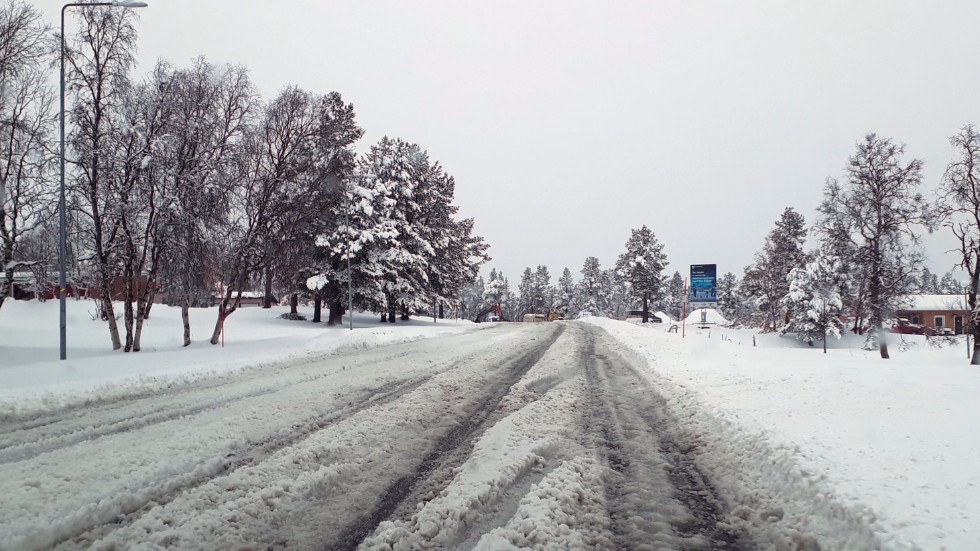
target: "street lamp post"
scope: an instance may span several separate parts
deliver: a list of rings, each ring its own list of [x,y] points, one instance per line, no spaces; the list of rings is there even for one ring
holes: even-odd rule
[[[105,6],[130,8],[147,7],[146,2],[128,1],[114,1],[112,2],[78,3],[71,3],[63,5],[61,12],[60,82],[60,184],[59,207],[59,275],[60,329],[60,360],[66,360],[67,356],[66,335],[66,276],[65,265],[67,253],[66,240],[66,205],[65,182],[65,55],[65,13],[68,7],[84,7]]]

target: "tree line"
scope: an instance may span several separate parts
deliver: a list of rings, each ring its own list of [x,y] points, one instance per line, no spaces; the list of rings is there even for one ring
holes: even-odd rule
[[[418,145],[387,136],[360,157],[353,148],[364,132],[356,123],[354,107],[335,92],[321,94],[288,85],[271,100],[260,98],[244,66],[215,64],[202,57],[182,68],[162,59],[144,79],[132,78],[137,37],[132,10],[87,6],[76,11],[76,28],[65,36],[67,142],[66,173],[70,286],[97,290],[99,316],[106,321],[112,348],[138,352],[143,328],[157,293],[182,310],[185,346],[191,342],[188,308],[219,302],[210,342],[219,342],[224,320],[239,308],[244,290],[263,288],[267,307],[275,293],[308,293],[329,305],[329,324],[340,322],[349,282],[355,308],[384,312],[386,321],[416,309],[452,303],[488,259],[486,242],[473,233],[473,220],[457,217],[454,179]],[[15,271],[32,266],[47,280],[58,254],[57,195],[59,189],[56,120],[47,67],[59,53],[61,40],[43,23],[37,9],[20,0],[0,5],[0,134],[0,211],[3,279],[0,283],[0,306],[12,289]],[[117,281],[125,286],[121,314],[111,298]]]
[[[815,222],[808,230],[804,217],[790,206],[785,209],[740,278],[730,271],[717,280],[717,307],[732,323],[795,335],[808,342],[840,335],[848,322],[855,332],[866,333],[865,349],[878,349],[882,358],[889,357],[883,324],[915,294],[944,294],[964,296],[970,314],[966,329],[975,339],[971,363],[980,364],[980,309],[980,133],[974,125],[967,125],[949,139],[957,154],[949,163],[934,197],[926,198],[922,193],[921,159],[905,159],[905,146],[871,132],[858,142],[841,178],[827,178]],[[551,285],[547,266],[524,270],[516,294],[505,276],[493,270],[488,278],[463,289],[464,311],[478,313],[482,304],[498,301],[513,320],[528,312],[555,310],[571,314],[585,309],[618,318],[628,309],[652,307],[679,318],[686,297],[685,280],[678,271],[666,278],[667,258],[652,232],[645,225],[633,233],[613,268],[601,269],[597,257],[587,257],[575,284],[567,267],[556,285]],[[951,231],[959,245],[955,265],[963,269],[969,279],[964,285],[949,271],[941,279],[925,267],[921,238],[925,232]],[[806,249],[807,237],[813,235],[818,245],[810,251]]]

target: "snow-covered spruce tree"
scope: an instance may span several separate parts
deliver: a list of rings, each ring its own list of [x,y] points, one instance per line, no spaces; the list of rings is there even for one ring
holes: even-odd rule
[[[918,292],[921,294],[940,294],[940,284],[938,276],[932,272],[926,267],[924,267],[921,274]]]
[[[952,272],[946,272],[943,276],[938,285],[938,294],[957,295],[963,294],[965,286],[956,277]]]
[[[458,304],[459,306],[459,317],[463,319],[469,319],[473,317],[482,310],[482,306],[484,303],[483,295],[486,287],[486,281],[482,276],[462,287]]]
[[[500,304],[503,300],[507,286],[504,279],[503,275],[492,268],[484,288],[482,299],[483,305],[487,305]]]
[[[457,302],[464,286],[476,278],[482,265],[491,259],[485,254],[489,247],[480,236],[474,235],[473,230],[474,220],[470,218],[457,220],[458,207],[454,205],[455,179],[446,173],[438,162],[429,168],[423,181],[422,193],[417,194],[422,205],[417,217],[408,221],[417,227],[424,244],[422,253],[426,260],[426,273],[427,289],[421,286],[406,304],[412,308],[428,307],[436,303],[439,317],[444,318],[443,305]]]
[[[887,344],[881,333],[883,319],[898,306],[903,296],[913,288],[920,272],[922,255],[916,247],[918,236],[913,227],[927,223],[926,203],[918,189],[921,182],[921,160],[913,159],[906,163],[902,161],[905,148],[873,133],[857,144],[857,152],[849,159],[844,183],[829,178],[825,187],[824,199],[818,210],[822,218],[820,225],[825,228],[835,226],[846,229],[845,235],[852,241],[856,263],[864,269],[865,301],[870,328],[865,344],[866,349],[878,348],[882,358],[888,359]]]
[[[518,287],[518,315],[515,321],[521,321],[524,315],[533,312],[534,295],[534,275],[530,267],[526,267],[521,277]]]
[[[55,158],[45,153],[45,148],[51,139],[54,128],[53,92],[47,82],[43,66],[48,54],[44,44],[46,29],[41,21],[41,13],[34,7],[19,1],[0,4],[0,124],[0,275],[0,307],[12,292],[14,271],[20,267],[29,267],[46,276],[51,267],[45,260],[58,256],[44,257],[30,255],[21,242],[54,216],[56,184]]]
[[[740,323],[741,306],[743,301],[739,295],[740,287],[736,276],[730,272],[726,272],[718,282],[717,289],[717,295],[718,307],[725,318],[734,323]]]
[[[661,306],[666,296],[665,279],[662,273],[667,264],[666,256],[663,252],[663,244],[659,243],[654,234],[647,226],[643,225],[641,228],[632,230],[631,236],[625,244],[626,251],[619,256],[616,265],[616,273],[628,284],[628,294],[640,302],[643,312],[642,323],[648,323],[651,302],[657,306]]]
[[[790,312],[781,308],[781,300],[788,291],[789,283],[787,277],[792,269],[803,265],[807,259],[803,249],[806,233],[804,217],[788,206],[776,222],[775,227],[766,238],[762,250],[756,254],[754,263],[746,268],[742,281],[742,290],[746,297],[756,299],[759,309],[765,312],[764,330],[769,331],[781,326],[789,320]]]
[[[829,220],[819,217],[813,228],[813,233],[819,237],[821,250],[828,254],[833,254],[841,263],[841,270],[847,277],[849,284],[846,294],[842,294],[843,312],[852,314],[853,321],[852,332],[860,333],[864,330],[867,313],[867,290],[868,286],[867,267],[860,261],[856,246],[851,237],[850,229],[839,220]]]
[[[550,274],[547,266],[542,265],[538,265],[534,274],[532,289],[532,310],[536,313],[546,313],[551,311],[553,307],[554,297],[554,290],[551,285],[550,280]]]
[[[667,284],[667,291],[666,304],[667,312],[672,318],[676,320],[680,319],[683,313],[683,306],[687,299],[686,295],[685,282],[679,271],[675,271]]]
[[[452,204],[455,182],[438,164],[430,164],[427,154],[416,145],[385,137],[359,160],[350,183],[345,186],[344,223],[319,238],[321,247],[330,247],[344,259],[347,242],[351,243],[351,271],[355,289],[355,301],[358,307],[382,312],[382,320],[394,322],[398,310],[405,319],[410,311],[456,301],[464,284],[475,278],[481,265],[487,261],[486,246],[481,237],[473,235],[473,219],[455,219],[458,208]],[[345,284],[347,271],[345,262],[332,272]],[[320,279],[309,281],[310,285],[329,282],[333,278],[327,269]]]
[[[793,314],[790,320],[782,329],[780,333],[794,332],[797,339],[804,341],[811,345],[818,338],[822,339],[824,352],[826,352],[826,339],[828,334],[839,338],[843,322],[839,316],[844,307],[843,297],[847,296],[850,285],[850,279],[843,261],[829,246],[818,251],[806,265],[792,269],[789,276],[789,291],[783,299],[784,307]]]
[[[555,292],[554,310],[567,317],[572,313],[572,308],[574,296],[574,282],[569,268],[565,267],[560,278],[559,278]]]
[[[980,292],[980,134],[974,125],[967,125],[957,134],[950,138],[951,143],[957,150],[960,156],[948,165],[938,192],[937,210],[944,219],[943,225],[951,231],[959,242],[959,266],[965,270],[969,277],[965,292],[968,306],[971,312],[968,328],[974,338],[974,348],[971,358],[971,365],[980,365],[980,301],[977,296]]]
[[[81,221],[81,236],[97,276],[97,285],[101,293],[100,308],[103,319],[107,321],[113,350],[122,347],[112,300],[112,281],[120,274],[116,222],[110,215],[112,198],[108,191],[107,175],[111,169],[113,152],[109,138],[119,120],[117,116],[119,106],[130,90],[129,73],[135,62],[136,33],[134,23],[136,16],[133,10],[94,7],[79,11],[79,27],[74,37],[66,42],[66,86],[74,104],[70,110],[72,132],[68,139],[71,149],[66,159],[72,168],[70,176],[66,174],[66,183],[78,200],[85,219]]]
[[[347,211],[350,204],[346,183],[351,180],[356,162],[353,145],[364,133],[356,123],[353,105],[344,102],[338,92],[313,97],[314,129],[311,146],[314,152],[314,161],[310,167],[310,187],[307,199],[289,225],[278,247],[281,252],[268,263],[265,278],[266,302],[269,303],[273,285],[286,292],[296,293],[302,291],[312,292],[315,300],[314,322],[320,321],[320,309],[323,302],[329,305],[328,326],[340,323],[347,297],[346,246],[348,242]],[[316,285],[309,285],[312,276]]]
[[[605,290],[603,284],[603,272],[601,268],[597,257],[590,256],[586,258],[580,273],[582,277],[579,283],[581,299],[581,306],[583,310],[587,310],[595,314],[599,314],[605,301],[604,296]]]
[[[614,319],[622,319],[630,308],[634,300],[633,296],[629,292],[629,287],[627,281],[619,274],[615,268],[610,268],[603,271],[603,304],[600,305],[600,310],[606,315]]]

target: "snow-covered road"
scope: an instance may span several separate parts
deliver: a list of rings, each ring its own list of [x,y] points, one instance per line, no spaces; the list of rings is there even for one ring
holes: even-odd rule
[[[715,484],[700,465],[709,451],[652,382],[646,360],[630,353],[598,326],[579,322],[502,325],[490,329],[247,370],[150,393],[126,395],[20,417],[7,416],[0,427],[0,549],[516,549],[763,549],[784,537],[802,550],[817,542],[804,538],[781,509],[759,518],[738,501],[756,491],[751,487],[733,488],[737,475]],[[844,514],[839,528],[856,548],[874,549],[878,544],[861,523]]]

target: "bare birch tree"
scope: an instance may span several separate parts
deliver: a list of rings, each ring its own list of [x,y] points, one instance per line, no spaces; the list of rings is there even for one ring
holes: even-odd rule
[[[66,54],[66,82],[75,103],[71,111],[72,132],[69,141],[72,154],[68,160],[74,168],[71,176],[72,190],[80,201],[84,223],[83,234],[89,251],[87,255],[94,266],[101,295],[100,303],[103,320],[107,321],[113,350],[122,347],[112,300],[114,277],[122,275],[118,268],[120,219],[112,213],[111,203],[113,199],[107,172],[113,165],[112,136],[119,121],[117,115],[121,103],[130,91],[129,73],[135,62],[136,31],[133,24],[135,16],[131,10],[100,7],[87,7],[80,10],[80,25],[72,40],[68,42]]]
[[[41,22],[40,12],[23,2],[15,1],[0,5],[0,271],[3,277],[0,281],[0,307],[12,292],[14,272],[18,267],[32,266],[39,275],[47,272],[44,267],[50,259],[25,257],[19,245],[22,240],[36,230],[50,216],[54,186],[54,158],[46,147],[53,127],[53,94],[40,67],[49,53],[44,43],[46,28]]]
[[[943,225],[950,230],[959,242],[959,264],[969,275],[966,296],[970,311],[969,330],[974,338],[974,348],[971,357],[971,365],[980,365],[980,305],[977,300],[980,289],[980,135],[974,125],[970,124],[962,128],[959,133],[949,139],[960,155],[948,165],[938,192],[937,209],[944,220]]]

